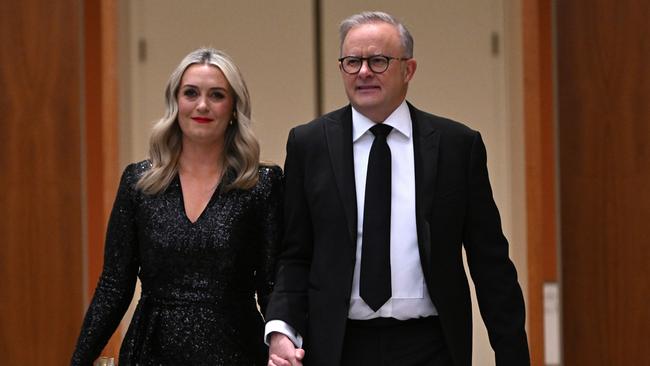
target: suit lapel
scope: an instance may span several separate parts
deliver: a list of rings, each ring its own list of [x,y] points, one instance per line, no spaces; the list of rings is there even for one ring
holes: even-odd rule
[[[426,277],[430,265],[431,253],[430,226],[427,217],[432,208],[437,172],[438,152],[440,137],[440,131],[436,130],[425,114],[408,103],[413,124],[413,139],[415,163],[416,201],[416,215],[419,247]],[[352,119],[351,108],[349,105],[334,113],[330,114],[330,118],[325,121],[324,126],[328,149],[339,195],[344,208],[351,244],[356,244],[357,215],[352,138]]]
[[[349,105],[340,110],[338,115],[332,114],[332,118],[326,120],[324,126],[329,153],[339,195],[344,208],[350,238],[353,245],[356,245],[357,217],[356,193],[354,175],[354,169],[352,139],[352,117],[351,108]]]
[[[425,114],[415,108],[409,103],[408,105],[410,110],[413,127],[413,139],[415,163],[416,205],[416,214],[418,241],[420,252],[420,256],[425,277],[429,278],[431,255],[430,223],[428,221],[428,217],[432,207],[435,190],[435,186],[437,171],[438,153],[440,137],[440,132],[436,130]]]

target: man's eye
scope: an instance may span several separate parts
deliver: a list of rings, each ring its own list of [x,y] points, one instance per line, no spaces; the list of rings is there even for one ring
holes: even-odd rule
[[[382,57],[374,57],[370,59],[370,63],[374,66],[385,66],[386,64],[386,59],[385,59]]]
[[[346,60],[346,64],[349,66],[357,66],[360,62],[360,60],[355,58],[350,58]]]

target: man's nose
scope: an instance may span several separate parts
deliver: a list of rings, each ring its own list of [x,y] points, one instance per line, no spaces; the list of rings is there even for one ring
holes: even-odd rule
[[[371,69],[369,65],[369,60],[362,60],[361,67],[359,71],[359,76],[363,78],[366,78],[374,75],[374,73]]]

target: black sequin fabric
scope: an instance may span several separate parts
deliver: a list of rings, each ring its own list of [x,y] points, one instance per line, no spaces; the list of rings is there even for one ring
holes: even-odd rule
[[[222,190],[223,184],[232,180],[232,174],[226,174],[199,218],[193,223],[186,217],[180,180],[177,175],[165,191],[156,195],[145,195],[134,187],[138,179],[151,165],[146,161],[129,165],[123,173],[108,226],[103,271],[86,315],[72,360],[71,365],[90,365],[98,356],[122,318],[132,298],[137,277],[141,279],[142,289],[141,297],[121,347],[119,365],[264,365],[267,357],[267,349],[263,342],[263,319],[257,306],[264,312],[273,285],[274,259],[278,250],[281,225],[282,173],[278,166],[260,167],[258,184],[250,190]]]

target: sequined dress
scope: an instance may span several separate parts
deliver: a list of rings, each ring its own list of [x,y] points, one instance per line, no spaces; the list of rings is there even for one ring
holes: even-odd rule
[[[256,303],[256,295],[263,314],[272,288],[274,259],[278,249],[281,214],[282,174],[279,167],[260,167],[258,184],[250,190],[231,190],[226,192],[221,188],[224,183],[232,180],[232,174],[226,174],[199,218],[193,223],[186,217],[179,177],[175,177],[165,192],[155,195],[146,195],[135,189],[135,184],[143,172],[151,166],[147,161],[129,165],[123,173],[108,226],[103,272],[85,317],[71,365],[90,365],[99,354],[124,315],[132,298],[137,276],[142,281],[141,297],[121,347],[119,361],[121,365],[265,365],[267,353],[263,340],[263,320]]]

